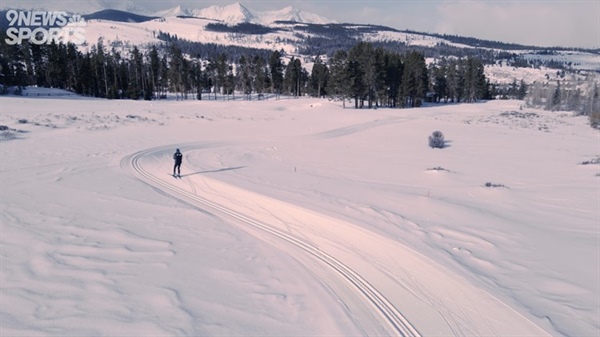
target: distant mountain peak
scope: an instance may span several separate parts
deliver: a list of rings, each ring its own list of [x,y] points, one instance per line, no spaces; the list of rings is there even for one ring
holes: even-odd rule
[[[44,0],[1,0],[0,8],[38,9],[43,10],[65,11],[82,14],[90,14],[109,9],[125,11],[146,16],[165,17],[191,16],[215,20],[231,25],[242,23],[251,23],[265,25],[269,25],[277,21],[293,21],[301,23],[324,24],[336,22],[327,19],[316,14],[303,11],[290,6],[277,10],[259,11],[248,8],[237,1],[228,5],[216,5],[199,9],[190,9],[180,4],[171,8],[164,9],[165,3],[158,1],[146,4],[142,8],[140,3],[130,0],[92,0],[86,1]],[[185,4],[191,4],[191,2],[181,2]]]
[[[159,11],[153,14],[156,16],[161,17],[187,16],[191,16],[194,14],[191,10],[180,5],[178,5],[174,7],[169,9]]]
[[[289,6],[282,9],[268,12],[264,12],[265,17],[272,16],[269,23],[277,21],[293,21],[297,22],[306,23],[321,24],[334,23],[334,21],[325,18],[316,14],[303,11],[295,8],[291,6]]]
[[[268,25],[278,21],[293,21],[305,23],[311,23],[322,24],[335,22],[315,14],[302,11],[290,6],[284,8],[280,10],[266,11],[257,11],[249,9],[240,3],[234,3],[229,5],[221,6],[216,5],[193,11],[194,16],[221,21],[227,24],[234,25],[241,23],[250,23]]]
[[[194,16],[210,19],[221,21],[228,24],[236,24],[246,22],[254,22],[256,21],[254,13],[239,3],[234,3],[232,4],[223,6],[215,5],[205,8],[194,11]]]

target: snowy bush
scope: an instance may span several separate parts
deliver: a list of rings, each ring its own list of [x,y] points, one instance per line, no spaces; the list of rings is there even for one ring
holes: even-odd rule
[[[448,172],[450,171],[440,166],[437,167],[429,168],[428,167],[427,171],[448,171]]]
[[[443,133],[440,131],[434,131],[429,137],[429,146],[432,148],[444,148],[445,144],[444,137]]]
[[[579,163],[579,165],[595,165],[600,164],[600,157],[597,158],[585,161]]]
[[[16,136],[13,132],[9,131],[0,131],[0,141],[5,140],[15,139],[16,137]]]
[[[15,131],[17,130],[12,129],[5,125],[0,125],[0,141],[4,140],[8,140],[16,138]]]

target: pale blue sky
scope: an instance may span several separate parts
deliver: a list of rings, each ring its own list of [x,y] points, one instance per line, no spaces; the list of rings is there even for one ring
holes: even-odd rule
[[[288,6],[314,13],[338,22],[378,24],[394,28],[444,34],[452,34],[506,42],[542,46],[554,46],[600,48],[600,0],[414,0],[287,0],[246,0],[242,1],[230,0],[146,0],[138,1],[94,0],[85,1],[73,0],[0,0],[2,7],[7,7],[11,2],[20,3],[62,4],[66,9],[74,5],[78,7],[87,2],[91,8],[100,4],[119,3],[121,7],[124,2],[132,3],[137,7],[144,7],[154,11],[173,7],[178,4],[190,8],[202,8],[214,5],[227,5],[238,2],[248,8],[261,11],[281,9]]]
[[[594,0],[580,1],[576,0],[560,1],[492,1],[474,0],[470,1],[386,0],[357,1],[320,0],[322,1],[289,1],[296,7],[339,21],[380,24],[396,28],[446,34],[453,34],[516,43],[549,46],[575,46],[600,48],[600,1]],[[271,7],[282,2],[265,0],[249,1],[242,2],[250,6],[265,8]]]

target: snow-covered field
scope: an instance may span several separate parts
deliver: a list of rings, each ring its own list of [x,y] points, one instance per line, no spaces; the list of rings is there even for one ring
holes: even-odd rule
[[[59,96],[44,97],[38,88],[39,95],[0,97],[1,174],[0,331],[1,336],[248,336],[599,336],[600,148],[599,132],[589,127],[587,118],[522,108],[520,101],[494,101],[476,104],[431,106],[415,109],[343,110],[341,103],[314,99],[288,99],[261,101],[119,101]],[[184,155],[181,179],[172,178],[172,154],[179,147]],[[444,132],[447,148],[431,149],[426,139],[435,130]]]

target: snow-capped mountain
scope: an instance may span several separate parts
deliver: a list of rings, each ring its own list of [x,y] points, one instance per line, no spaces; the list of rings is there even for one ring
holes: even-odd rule
[[[167,17],[186,16],[194,16],[194,15],[193,11],[187,8],[185,8],[180,5],[178,5],[178,6],[171,8],[155,12],[153,15],[159,17]]]
[[[249,23],[267,25],[277,21],[292,21],[302,23],[323,24],[336,22],[316,14],[299,10],[290,6],[279,10],[265,11],[257,11],[246,7],[240,3],[234,3],[222,6],[213,6],[202,8],[191,8],[185,7],[180,4],[166,9],[158,2],[147,3],[143,6],[134,1],[99,0],[81,1],[71,1],[67,3],[63,0],[26,1],[16,0],[3,0],[0,6],[0,10],[12,9],[60,11],[85,15],[105,10],[118,10],[146,16],[167,17],[176,17],[181,16],[202,18],[219,21],[231,25],[242,23]]]
[[[285,8],[277,11],[263,12],[261,17],[263,18],[263,22],[288,21],[292,21],[305,23],[320,24],[335,23],[335,21],[327,19],[319,15],[304,11],[298,10],[290,6]]]
[[[194,16],[197,17],[215,20],[230,24],[236,24],[244,22],[251,23],[259,23],[260,19],[255,13],[259,13],[248,9],[239,3],[236,3],[224,6],[212,6],[194,11]]]
[[[158,11],[152,14],[155,16],[163,17],[190,16],[218,21],[231,25],[242,23],[249,23],[265,25],[269,25],[279,21],[292,21],[302,23],[319,24],[334,23],[335,21],[328,19],[316,14],[299,10],[290,6],[280,10],[266,11],[257,11],[248,8],[239,3],[222,6],[212,6],[200,9],[190,9],[184,8],[180,5],[170,9]]]

